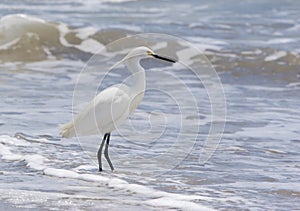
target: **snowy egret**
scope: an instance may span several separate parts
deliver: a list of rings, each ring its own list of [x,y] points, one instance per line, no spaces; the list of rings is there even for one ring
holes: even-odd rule
[[[152,50],[143,46],[142,47],[138,47],[132,50],[119,62],[112,67],[114,67],[123,62],[131,72],[133,77],[133,82],[131,86],[128,86],[124,84],[119,84],[109,87],[102,91],[70,122],[61,126],[61,135],[66,138],[73,137],[76,135],[88,135],[97,134],[99,130],[104,135],[99,149],[97,154],[99,166],[99,171],[102,171],[102,164],[101,159],[103,146],[106,142],[104,153],[104,155],[112,171],[114,169],[108,154],[108,149],[111,132],[119,126],[137,107],[143,98],[146,84],[145,77],[145,70],[140,64],[140,60],[144,58],[151,57],[174,63],[175,60],[155,54]]]

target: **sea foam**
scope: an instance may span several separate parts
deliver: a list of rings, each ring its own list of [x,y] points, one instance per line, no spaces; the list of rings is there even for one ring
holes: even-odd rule
[[[22,145],[27,146],[31,144],[31,143],[21,139],[14,138],[7,136],[0,136],[0,153],[1,159],[6,160],[6,162],[18,161],[22,161],[26,163],[26,167],[41,173],[44,175],[60,178],[64,178],[87,181],[88,182],[95,182],[105,187],[106,186],[112,189],[129,192],[132,194],[144,195],[146,199],[143,203],[149,206],[164,208],[175,208],[183,210],[214,210],[194,201],[205,200],[209,198],[198,195],[187,195],[171,193],[159,190],[143,185],[131,183],[128,182],[122,178],[118,178],[117,175],[112,174],[108,174],[105,176],[97,174],[86,173],[82,173],[85,168],[92,168],[89,166],[79,166],[69,170],[70,169],[54,168],[49,160],[41,154],[24,154],[13,152],[11,148]],[[41,144],[47,144],[44,139]],[[77,171],[81,170],[81,173]]]

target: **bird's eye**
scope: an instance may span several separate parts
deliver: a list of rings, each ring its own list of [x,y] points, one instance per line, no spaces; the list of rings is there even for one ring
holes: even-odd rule
[[[152,55],[152,52],[151,51],[147,51],[147,52],[148,55]]]

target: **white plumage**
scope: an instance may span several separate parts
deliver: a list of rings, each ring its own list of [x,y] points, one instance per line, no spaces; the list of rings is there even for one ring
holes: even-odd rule
[[[152,57],[171,62],[175,62],[174,60],[157,55],[150,49],[146,47],[138,47],[129,52],[121,62],[124,62],[127,68],[131,71],[133,79],[133,83],[130,87],[124,84],[118,84],[107,88],[98,94],[73,120],[66,124],[60,126],[61,130],[61,135],[66,138],[77,136],[93,135],[101,133],[104,134],[103,140],[98,152],[99,170],[102,171],[101,155],[104,143],[106,140],[106,147],[104,153],[112,170],[113,170],[113,167],[108,156],[108,149],[110,133],[122,124],[127,118],[136,108],[143,98],[146,84],[145,77],[145,70],[140,64],[140,59],[148,57]]]
[[[127,117],[129,113],[128,108],[129,108],[130,96],[129,89],[126,85],[120,85],[113,86],[108,88],[99,93],[72,121],[66,124],[61,127],[61,136],[68,138],[76,136],[82,136],[99,134],[99,132],[102,134],[109,133],[122,123]]]

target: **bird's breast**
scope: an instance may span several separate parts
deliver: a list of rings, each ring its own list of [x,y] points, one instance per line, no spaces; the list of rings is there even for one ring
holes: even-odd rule
[[[144,95],[144,92],[139,92],[141,93],[134,94],[132,95],[129,109],[129,110],[131,114],[138,106],[142,100]]]

